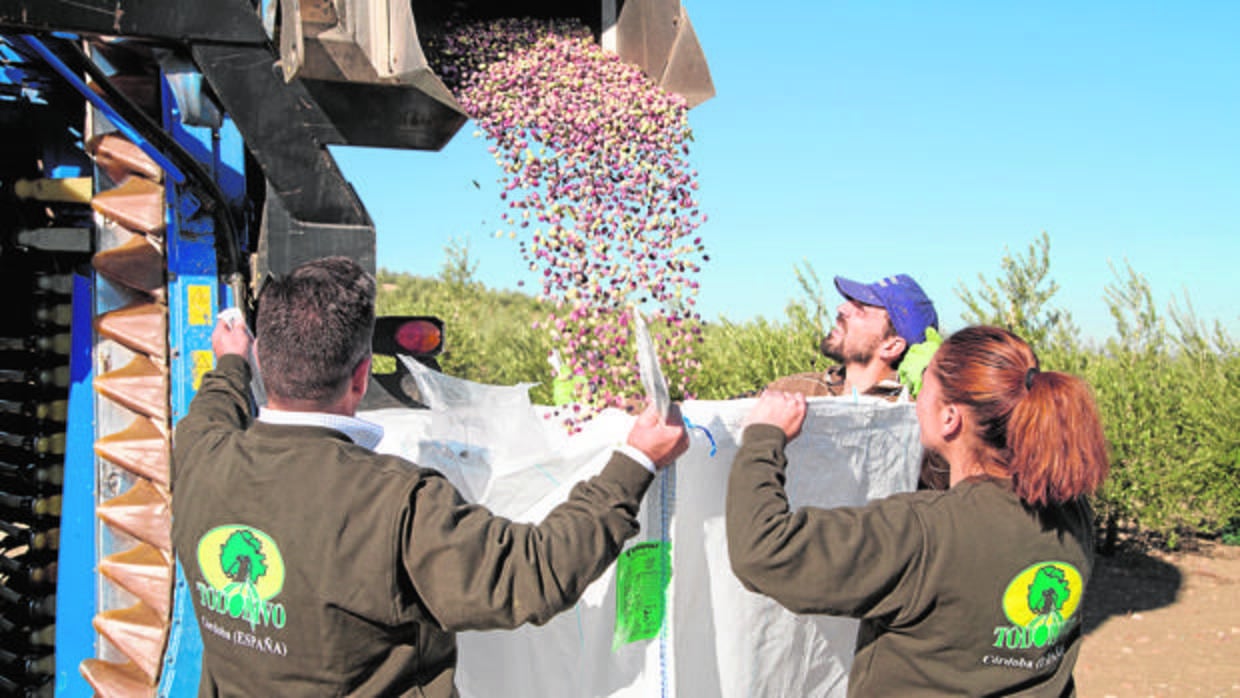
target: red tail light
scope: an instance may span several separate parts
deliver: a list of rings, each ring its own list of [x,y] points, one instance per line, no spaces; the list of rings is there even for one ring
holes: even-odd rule
[[[429,357],[439,354],[443,346],[443,323],[440,319],[429,316],[396,316],[377,318],[372,344],[374,353],[386,355],[402,354],[417,357]]]
[[[442,346],[442,332],[440,328],[431,323],[424,320],[411,320],[400,325],[397,329],[395,335],[395,342],[408,353],[412,355],[422,355],[434,353]]]

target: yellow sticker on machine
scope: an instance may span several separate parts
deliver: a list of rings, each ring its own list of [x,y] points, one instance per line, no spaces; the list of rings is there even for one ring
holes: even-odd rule
[[[188,300],[188,325],[193,326],[211,325],[213,316],[212,308],[211,285],[187,285]]]
[[[206,373],[214,368],[214,353],[210,350],[196,350],[191,352],[191,357],[193,369],[193,387],[195,391],[199,388],[202,378]]]

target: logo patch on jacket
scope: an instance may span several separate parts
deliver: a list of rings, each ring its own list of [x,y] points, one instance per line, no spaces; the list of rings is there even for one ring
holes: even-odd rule
[[[1008,584],[1001,600],[1003,611],[1010,624],[997,626],[993,630],[993,647],[1002,650],[1048,650],[1033,658],[1028,653],[989,655],[982,658],[984,664],[1039,671],[1054,666],[1063,657],[1064,647],[1058,641],[1079,619],[1077,615],[1084,590],[1084,582],[1080,573],[1072,564],[1056,561],[1046,561],[1029,566],[1014,577]]]
[[[260,626],[278,629],[283,628],[287,620],[284,605],[272,601],[282,590],[285,577],[285,567],[278,545],[269,535],[260,530],[240,524],[228,524],[211,529],[198,541],[197,560],[204,581],[197,583],[198,601],[202,610],[247,622],[252,632]]]

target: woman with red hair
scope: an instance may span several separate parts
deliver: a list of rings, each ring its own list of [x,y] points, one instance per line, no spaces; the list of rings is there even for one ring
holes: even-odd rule
[[[726,512],[729,553],[734,572],[746,588],[769,596],[794,612],[850,616],[861,620],[848,695],[1074,695],[1072,672],[1081,643],[1081,604],[1094,561],[1094,517],[1086,498],[1101,485],[1108,471],[1106,445],[1091,388],[1076,376],[1040,370],[1037,358],[1023,339],[996,327],[970,327],[949,336],[927,367],[916,408],[923,447],[942,455],[950,467],[950,489],[899,494],[860,507],[790,510],[784,488],[787,444],[799,434],[807,410],[803,395],[764,392],[751,412],[729,480]]]

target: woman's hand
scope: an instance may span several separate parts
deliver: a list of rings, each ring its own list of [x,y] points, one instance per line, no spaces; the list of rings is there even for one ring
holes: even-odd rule
[[[758,423],[776,426],[784,432],[790,442],[799,435],[805,419],[807,409],[805,396],[799,393],[794,393],[768,390],[763,392],[745,420],[745,425]]]

